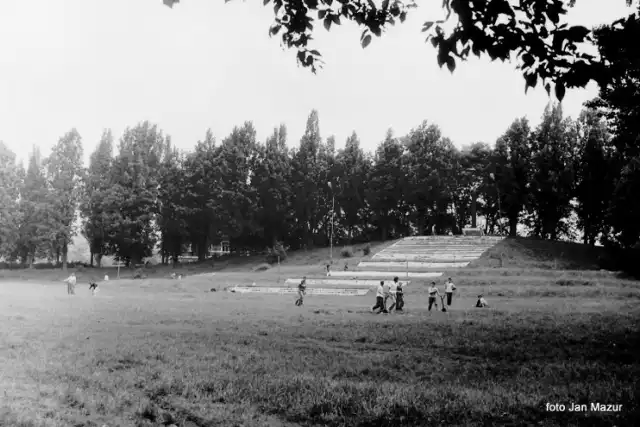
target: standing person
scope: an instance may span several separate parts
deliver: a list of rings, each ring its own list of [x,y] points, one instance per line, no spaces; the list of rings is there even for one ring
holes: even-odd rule
[[[455,285],[453,283],[451,278],[448,278],[448,279],[445,285],[445,293],[448,307],[449,306],[451,306],[453,293],[456,289]]]
[[[390,305],[388,309],[389,312],[393,311],[394,308],[396,308],[397,302],[397,294],[398,282],[395,277],[394,280],[390,285],[389,290],[389,301]]]
[[[428,288],[429,300],[428,309],[430,312],[432,307],[435,303],[435,305],[437,309],[437,305],[436,298],[438,296],[440,296],[439,290],[437,289],[436,284],[435,282],[431,282],[431,286]]]
[[[385,311],[384,300],[384,281],[380,281],[380,283],[377,288],[376,295],[376,304],[372,309],[375,313],[375,310],[379,308],[380,310],[375,314],[378,314]]]
[[[66,279],[63,281],[67,283],[67,289],[68,295],[75,295],[75,288],[77,281],[75,274],[75,273],[72,272],[70,276]]]
[[[296,306],[302,306],[303,304],[303,299],[306,292],[306,276],[304,276],[302,280],[298,286],[298,297],[295,303]]]
[[[390,289],[389,285],[385,282],[383,282],[383,302],[384,308],[383,313],[387,314],[388,312],[387,308],[390,295]]]
[[[327,264],[326,269],[326,273],[327,277],[331,276],[331,265],[329,264]]]
[[[399,281],[399,278],[396,276],[393,281],[397,283],[397,290],[396,299],[397,303],[396,307],[396,311],[403,311],[404,304],[404,300],[403,289],[402,285]]]

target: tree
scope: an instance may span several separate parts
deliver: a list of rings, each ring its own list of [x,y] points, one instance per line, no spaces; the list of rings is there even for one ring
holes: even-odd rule
[[[376,150],[374,160],[367,179],[366,194],[367,200],[373,214],[371,220],[378,230],[383,241],[391,235],[395,237],[402,229],[404,217],[404,203],[408,195],[406,191],[407,181],[403,162],[404,146],[393,136],[393,131],[389,129],[384,141],[379,144]]]
[[[497,140],[494,155],[494,178],[500,193],[502,213],[508,218],[509,236],[516,236],[520,216],[527,205],[530,198],[529,184],[532,172],[531,167],[532,158],[531,135],[529,124],[526,118],[515,119],[506,132]]]
[[[161,160],[166,143],[164,136],[157,126],[144,122],[133,128],[126,129],[119,143],[119,152],[112,169],[113,185],[106,197],[110,212],[109,217],[114,220],[109,234],[107,247],[110,253],[129,264],[140,264],[143,258],[151,256],[157,240],[155,232],[155,223],[158,205]]]
[[[47,255],[50,248],[50,243],[55,236],[51,231],[51,216],[53,212],[50,191],[46,178],[41,155],[38,148],[35,146],[30,156],[28,168],[25,175],[19,203],[20,215],[19,236],[15,256],[21,258],[22,262],[28,264],[32,268],[36,257],[42,257]]]
[[[59,253],[62,257],[63,272],[67,270],[67,259],[68,247],[76,233],[74,225],[76,214],[82,194],[81,184],[83,177],[82,155],[83,157],[82,139],[76,129],[72,129],[63,136],[53,148],[51,154],[47,160],[46,165],[51,193],[51,220],[50,224],[53,235],[52,245],[56,252],[56,262]]]
[[[323,216],[321,213],[323,204],[320,195],[320,188],[325,188],[329,172],[322,164],[319,154],[322,140],[320,134],[318,112],[313,109],[308,118],[305,132],[300,141],[299,149],[293,154],[292,165],[295,201],[294,207],[299,232],[302,244],[310,247],[314,246],[315,234]]]
[[[573,147],[577,146],[576,137],[572,129],[573,123],[569,120],[563,120],[561,106],[556,104],[547,106],[541,122],[532,138],[533,164],[534,169],[531,182],[531,225],[536,236],[547,239],[555,240],[563,234],[568,232],[563,221],[570,216],[571,209],[571,202],[574,192],[574,181],[575,177],[573,167],[575,163]]]
[[[117,210],[107,204],[107,197],[112,190],[113,176],[113,137],[110,130],[104,130],[97,147],[90,157],[89,167],[85,173],[84,192],[81,208],[83,219],[82,233],[89,243],[91,266],[95,260],[99,268],[102,258],[108,251],[108,238],[116,222],[116,218],[111,214]]]
[[[257,207],[256,218],[265,244],[275,246],[277,242],[287,238],[291,228],[292,213],[290,207],[292,203],[291,170],[291,163],[286,144],[287,130],[285,125],[281,125],[279,128],[275,128],[273,133],[264,144],[257,147],[257,155],[254,163],[251,184],[257,193]]]
[[[157,225],[160,232],[161,244],[161,252],[163,264],[171,257],[174,267],[177,263],[188,241],[189,234],[188,229],[188,217],[189,209],[187,203],[187,196],[184,190],[187,185],[187,177],[184,166],[185,162],[184,156],[171,144],[170,138],[167,138],[164,150],[164,158],[161,164],[159,183],[158,206]]]
[[[337,174],[339,178],[336,187],[340,189],[337,197],[337,201],[341,211],[344,215],[343,223],[346,227],[349,241],[353,239],[356,227],[366,225],[369,219],[365,212],[367,207],[366,200],[366,179],[371,166],[369,159],[361,148],[359,139],[354,130],[351,136],[347,139],[344,150],[340,150],[336,158]]]
[[[606,230],[606,215],[614,189],[614,177],[612,169],[614,167],[608,147],[611,140],[611,136],[608,131],[606,125],[598,115],[598,111],[591,109],[584,109],[581,114],[579,120],[580,138],[579,145],[580,153],[576,168],[576,198],[578,203],[576,210],[579,221],[578,225],[583,231],[583,243],[594,246],[598,235]]]
[[[20,177],[19,168],[15,161],[15,154],[0,140],[0,258],[10,258],[16,247],[19,236],[20,213],[19,208],[19,196],[22,183]]]
[[[569,26],[560,20],[574,4],[576,0],[553,0],[549,1],[527,0],[495,0],[491,1],[443,0],[442,5],[447,15],[445,20],[426,21],[422,31],[428,33],[427,40],[438,50],[437,60],[440,67],[446,66],[452,73],[456,67],[456,59],[463,61],[469,58],[471,53],[479,57],[486,56],[504,61],[516,56],[526,82],[525,89],[536,86],[539,79],[549,93],[551,81],[555,83],[555,94],[561,101],[567,87],[584,87],[589,81],[598,79],[604,68],[603,62],[579,49],[580,44],[591,40],[590,30],[582,26]],[[360,40],[364,49],[371,43],[373,35],[379,37],[398,21],[402,23],[412,9],[418,8],[415,0],[384,0],[378,5],[371,0],[296,0],[264,0],[264,5],[274,4],[275,21],[269,30],[270,36],[280,35],[283,46],[296,50],[297,63],[314,71],[322,64],[321,53],[310,47],[317,18],[328,32],[333,25],[341,25],[341,18],[355,23],[364,28]],[[448,23],[453,14],[457,17],[457,23],[448,35],[443,24]],[[165,5],[172,7],[180,0],[162,0]],[[633,0],[626,0],[627,5],[631,6]]]

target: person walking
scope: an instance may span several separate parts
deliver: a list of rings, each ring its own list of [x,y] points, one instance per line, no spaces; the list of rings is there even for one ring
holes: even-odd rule
[[[431,282],[431,286],[428,289],[429,300],[428,301],[428,310],[431,311],[433,305],[435,304],[437,310],[437,305],[436,298],[441,295],[440,294],[435,282]]]
[[[68,295],[75,295],[75,288],[77,281],[75,273],[72,272],[70,276],[66,279],[63,281],[67,283],[67,289]]]
[[[389,300],[390,306],[389,304],[388,311],[390,312],[394,310],[395,308],[397,312],[397,310],[396,305],[397,307],[397,297],[398,281],[396,276],[393,281],[391,283],[389,289]]]
[[[445,285],[445,292],[447,304],[449,306],[451,306],[453,293],[456,289],[456,288],[451,278],[448,278],[448,279]]]
[[[400,284],[398,277],[396,276],[393,281],[397,283],[396,306],[396,311],[400,311],[401,313],[403,310],[404,304],[404,300],[403,287],[401,282]]]
[[[388,314],[388,308],[387,310],[390,294],[390,287],[388,283],[384,282],[383,283],[383,302],[384,308],[383,313]]]
[[[380,281],[380,283],[377,288],[376,295],[376,303],[372,309],[374,313],[377,309],[381,309],[375,314],[378,314],[382,312],[386,312],[384,302],[384,281]]]
[[[296,306],[302,306],[303,304],[303,299],[306,292],[306,276],[304,276],[302,280],[298,286],[298,297],[295,303]]]

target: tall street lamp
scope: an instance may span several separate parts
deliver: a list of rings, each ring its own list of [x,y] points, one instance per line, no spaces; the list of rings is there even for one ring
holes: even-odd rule
[[[333,260],[332,256],[333,240],[334,221],[335,205],[335,193],[332,184],[329,180],[328,185],[331,190],[332,194],[332,197],[331,225],[330,238],[330,257],[331,265]]]

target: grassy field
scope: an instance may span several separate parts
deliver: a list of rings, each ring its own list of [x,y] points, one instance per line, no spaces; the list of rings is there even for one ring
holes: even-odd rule
[[[293,276],[321,274],[328,250],[294,254],[279,270],[253,271],[262,263],[258,258],[182,269],[190,274],[181,281],[166,279],[171,269],[153,268],[145,280],[124,279],[102,283],[100,293],[92,298],[85,282],[104,273],[93,268],[78,272],[78,295],[68,298],[59,271],[1,271],[0,292],[0,426],[226,426],[483,426],[506,425],[583,426],[587,425],[626,426],[640,417],[637,379],[640,373],[640,282],[623,279],[609,272],[588,269],[590,260],[577,259],[578,247],[569,247],[573,257],[566,258],[537,242],[509,241],[493,249],[467,269],[449,272],[460,291],[449,312],[426,311],[425,283],[413,281],[406,291],[406,314],[375,315],[369,312],[375,297],[307,297],[304,307],[294,307],[293,296],[231,294],[221,290],[232,284],[277,282]],[[570,404],[597,403],[622,405],[620,412],[568,412]],[[491,308],[472,309],[476,294],[485,293]],[[565,412],[547,412],[547,403],[568,405]],[[494,252],[506,253],[502,268],[498,268]],[[364,256],[348,259],[352,267]],[[196,275],[215,270],[215,275]]]

